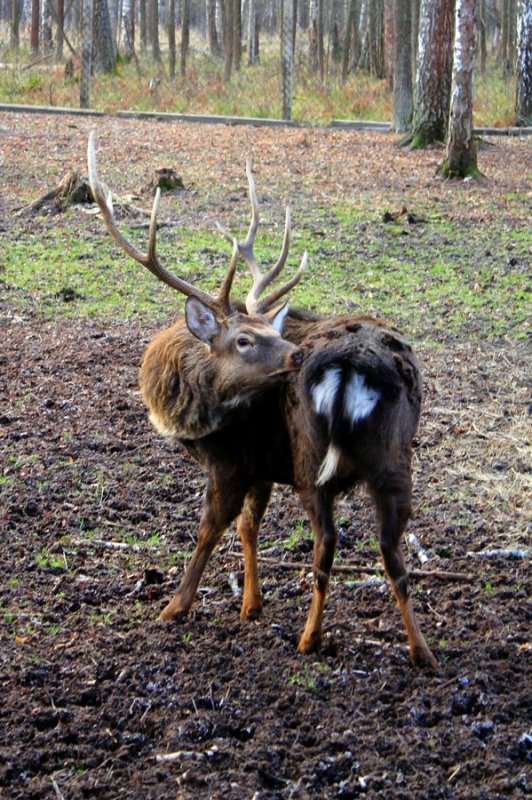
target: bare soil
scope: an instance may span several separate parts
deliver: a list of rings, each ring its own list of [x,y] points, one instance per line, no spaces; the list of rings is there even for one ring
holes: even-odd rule
[[[530,645],[530,571],[524,550],[529,546],[526,495],[529,477],[527,372],[530,352],[510,337],[486,339],[473,328],[463,340],[433,332],[432,344],[416,344],[424,366],[426,399],[415,454],[415,513],[407,532],[416,535],[429,560],[421,564],[419,546],[404,537],[409,567],[430,573],[415,580],[415,608],[440,665],[436,675],[411,668],[399,614],[387,585],[373,579],[380,574],[372,509],[363,494],[348,495],[338,503],[339,563],[353,570],[335,572],[326,609],[325,645],[318,656],[300,656],[295,651],[310,599],[311,542],[295,495],[279,487],[263,525],[261,567],[265,605],[262,620],[250,624],[239,620],[240,546],[232,530],[210,562],[194,609],[183,625],[161,626],[156,616],[172,593],[194,541],[205,478],[183,449],[161,440],[150,427],[137,392],[137,374],[143,348],[160,323],[143,318],[113,321],[45,315],[0,276],[0,614],[0,796],[14,800],[45,798],[255,798],[259,800],[319,798],[519,798],[531,792]],[[430,177],[440,153],[396,153],[388,138],[326,131],[236,130],[103,119],[97,125],[129,157],[112,165],[115,175],[173,146],[196,171],[196,191],[222,212],[229,201],[218,184],[241,169],[241,154],[250,143],[276,183],[287,186],[287,173],[298,174],[312,197],[373,189],[377,173],[362,168],[375,156],[396,160],[379,189],[394,203],[406,182],[427,194],[467,190],[442,187]],[[3,153],[0,207],[3,247],[26,231],[59,223],[57,217],[14,218],[14,209],[46,191],[74,163],[80,163],[91,120],[4,114],[0,119]],[[521,182],[523,152],[515,142],[501,142],[488,156],[489,170],[503,193]],[[490,203],[463,203],[473,236]],[[105,243],[99,220],[85,223]],[[498,556],[478,555],[487,549],[501,551]]]

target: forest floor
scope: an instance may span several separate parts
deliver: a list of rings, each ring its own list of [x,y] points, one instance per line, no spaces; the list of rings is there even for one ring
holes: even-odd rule
[[[478,155],[484,182],[444,183],[433,176],[442,150],[413,153],[398,149],[390,135],[313,129],[266,129],[8,114],[0,115],[0,699],[0,796],[14,800],[45,798],[208,798],[274,800],[317,798],[519,798],[531,793],[532,726],[530,714],[530,354],[519,315],[523,294],[507,287],[495,301],[490,293],[499,280],[530,272],[530,141],[498,138]],[[425,403],[414,456],[415,512],[403,544],[409,569],[429,573],[415,580],[415,608],[440,667],[436,674],[411,667],[399,613],[381,573],[372,508],[362,491],[338,500],[339,549],[337,563],[353,570],[334,572],[326,608],[324,645],[319,655],[301,656],[295,650],[310,598],[311,535],[295,494],[279,486],[263,525],[260,562],[265,609],[257,624],[239,620],[240,544],[231,530],[210,561],[192,612],[182,625],[162,626],[156,615],[171,596],[195,541],[205,477],[183,449],[160,439],[148,423],[137,389],[138,366],[147,341],[171,314],[172,293],[164,288],[151,307],[127,314],[85,311],[90,286],[50,293],[40,264],[27,284],[20,276],[31,267],[23,247],[49,241],[60,230],[65,264],[75,237],[103,254],[115,250],[98,218],[75,206],[64,213],[16,211],[51,188],[72,165],[83,171],[87,134],[97,124],[101,172],[118,193],[147,184],[152,167],[177,163],[185,183],[179,215],[198,234],[215,215],[230,225],[238,208],[246,218],[242,163],[252,151],[263,200],[282,215],[278,199],[289,195],[304,238],[317,244],[316,259],[334,259],[323,243],[332,233],[362,259],[385,247],[405,247],[420,270],[448,248],[454,230],[465,241],[456,291],[473,276],[470,294],[454,298],[441,284],[441,304],[408,290],[396,317],[415,345],[423,364]],[[381,214],[405,204],[425,220],[413,227],[403,217],[386,227]],[[345,294],[321,279],[329,308],[345,308]],[[368,293],[362,312],[376,312],[386,289]],[[457,306],[478,296],[475,311],[456,318]],[[73,267],[80,275],[94,263],[86,254]],[[121,279],[107,269],[99,277],[108,287]],[[357,207],[356,222],[341,222],[350,204]]]

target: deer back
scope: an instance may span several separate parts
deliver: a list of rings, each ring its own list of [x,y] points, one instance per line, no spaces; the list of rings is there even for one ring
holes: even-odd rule
[[[399,331],[371,318],[352,318],[339,316],[329,319],[287,319],[285,334],[301,345],[305,355],[304,365],[300,373],[291,377],[286,396],[287,423],[292,439],[295,483],[303,485],[333,483],[339,487],[392,471],[402,462],[409,463],[412,440],[418,425],[421,403],[421,379],[416,356]]]

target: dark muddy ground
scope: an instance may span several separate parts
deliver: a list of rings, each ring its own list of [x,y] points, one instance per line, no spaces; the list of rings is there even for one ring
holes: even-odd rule
[[[137,371],[143,348],[157,326],[153,322],[47,318],[6,283],[1,283],[0,406],[1,507],[0,796],[8,798],[255,798],[259,800],[318,798],[518,798],[531,792],[530,648],[529,571],[527,559],[509,557],[507,550],[527,548],[527,349],[510,339],[449,340],[418,347],[424,366],[426,401],[415,452],[415,515],[407,531],[416,535],[430,559],[422,566],[415,543],[404,541],[410,569],[460,573],[455,580],[437,574],[415,580],[415,608],[441,668],[433,675],[411,668],[400,618],[387,584],[365,583],[379,568],[372,511],[362,493],[338,502],[340,538],[338,564],[353,564],[353,572],[336,572],[326,607],[324,648],[318,656],[299,656],[295,649],[310,600],[311,541],[298,503],[289,490],[278,490],[263,526],[261,569],[265,602],[263,619],[251,624],[239,620],[240,545],[232,531],[212,558],[191,616],[181,626],[161,627],[156,615],[171,595],[194,541],[205,478],[184,451],[159,439],[147,422],[137,390]],[[2,201],[5,235],[21,235],[7,212],[16,205],[12,185]],[[472,555],[487,548],[503,551],[498,557]],[[16,124],[29,131],[34,122],[21,115]],[[36,181],[19,167],[18,183]]]

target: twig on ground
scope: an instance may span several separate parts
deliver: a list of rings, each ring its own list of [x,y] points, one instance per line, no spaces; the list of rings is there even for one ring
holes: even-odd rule
[[[467,551],[466,555],[469,557],[499,558],[518,559],[528,559],[530,556],[530,551],[519,548],[505,548],[501,549],[487,549],[479,551]]]
[[[475,576],[470,573],[465,573],[442,570],[414,570],[408,570],[409,577],[417,579],[430,578],[439,578],[443,580],[456,581],[469,581],[473,580]],[[259,556],[258,559],[262,562],[274,565],[279,568],[290,570],[311,570],[311,565],[306,563],[290,561],[284,561],[269,557]],[[335,564],[333,568],[333,572],[342,573],[361,573],[371,575],[375,575],[376,567],[366,566],[346,562],[339,564]],[[242,554],[236,551],[229,551],[227,555],[242,558]]]

